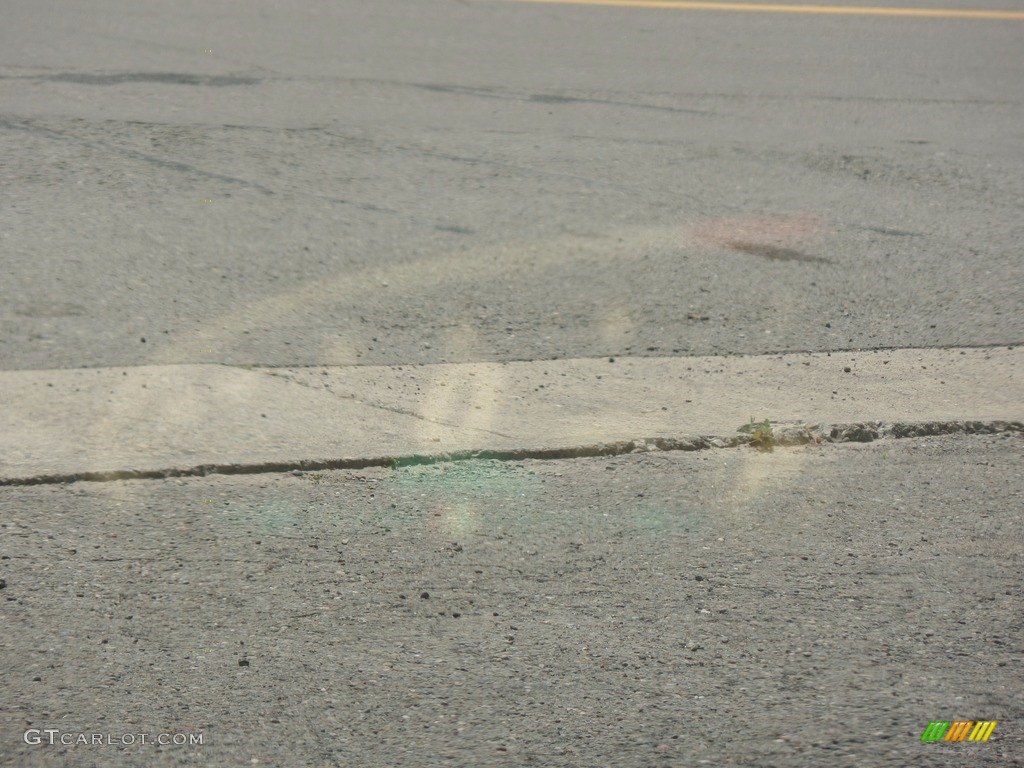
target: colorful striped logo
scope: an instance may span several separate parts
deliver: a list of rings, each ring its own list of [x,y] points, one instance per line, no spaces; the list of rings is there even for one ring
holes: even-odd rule
[[[988,740],[998,721],[931,721],[920,738],[922,742],[957,741],[983,742]]]

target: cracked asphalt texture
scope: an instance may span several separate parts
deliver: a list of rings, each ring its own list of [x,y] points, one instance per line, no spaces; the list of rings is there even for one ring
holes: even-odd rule
[[[464,462],[389,469],[8,488],[3,542],[2,725],[5,765],[227,765],[850,766],[1011,766],[1024,764],[1024,533],[1020,435],[918,438],[758,452],[749,448],[552,461]],[[204,733],[202,747],[25,746],[21,734],[30,727],[76,732]],[[985,744],[922,744],[919,737],[931,719],[998,719],[993,739]]]

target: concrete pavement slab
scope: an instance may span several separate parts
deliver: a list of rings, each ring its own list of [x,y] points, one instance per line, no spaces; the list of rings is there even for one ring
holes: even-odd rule
[[[1024,349],[903,350],[738,357],[605,358],[430,366],[287,369],[242,369],[223,366],[176,366],[36,372],[0,372],[0,478],[6,482],[83,477],[92,474],[229,471],[254,471],[321,462],[383,462],[391,459],[491,451],[545,452],[583,450],[599,444],[667,438],[735,436],[742,424],[769,419],[774,427],[865,422],[934,422],[1016,420],[1024,419]]]
[[[138,368],[0,372],[0,480],[8,483],[136,473],[225,472],[365,462],[481,451],[573,451],[608,443],[694,437],[730,437],[752,418],[778,427],[861,422],[944,422],[1024,419],[1024,349],[991,348],[951,350],[902,350],[751,357],[629,358],[384,367],[242,368],[214,365],[148,366]]]

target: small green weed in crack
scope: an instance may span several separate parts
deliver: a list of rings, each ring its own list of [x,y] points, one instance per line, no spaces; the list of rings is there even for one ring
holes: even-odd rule
[[[766,419],[761,422],[756,422],[752,416],[750,422],[738,428],[739,431],[750,435],[750,439],[749,444],[756,449],[764,451],[771,451],[776,441],[776,439],[770,421]]]
[[[436,459],[426,456],[412,456],[392,459],[389,464],[390,469],[396,471],[411,467],[415,467],[435,465],[441,463]]]

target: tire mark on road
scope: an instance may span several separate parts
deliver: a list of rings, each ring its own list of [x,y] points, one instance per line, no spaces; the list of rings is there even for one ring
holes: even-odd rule
[[[553,104],[591,104],[617,106],[689,114],[720,116],[718,112],[677,107],[672,107],[621,101],[553,94],[535,94],[525,95],[513,93],[504,93],[492,88],[486,88],[440,84],[406,83],[411,87],[433,92],[448,93],[486,98],[532,103]]]
[[[205,170],[194,165],[175,160],[170,160],[136,150],[114,146],[101,142],[92,141],[53,129],[35,125],[30,120],[20,121],[0,118],[0,129],[17,130],[45,136],[53,140],[73,143],[99,151],[116,154],[160,168],[186,174],[193,174],[204,178],[253,189],[269,196],[280,195],[279,191],[255,181]],[[289,193],[342,205],[350,206],[366,211],[395,214],[399,211],[368,203],[357,202],[346,199],[312,193]]]

